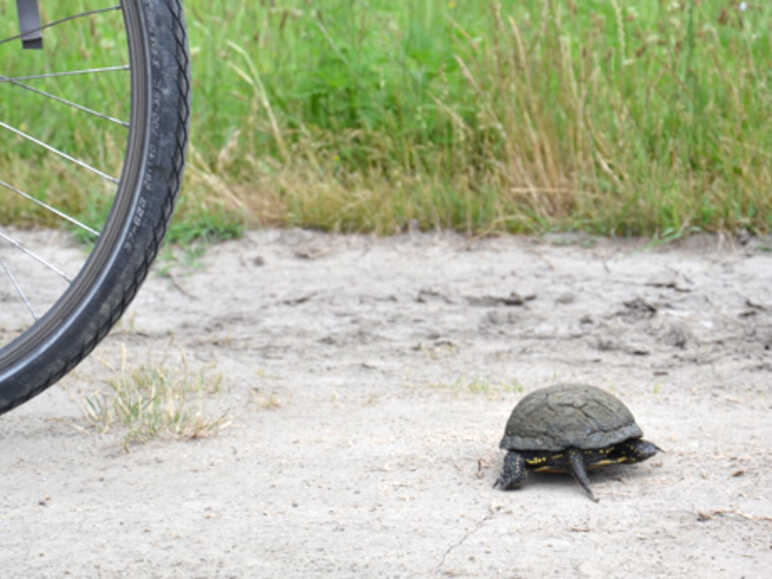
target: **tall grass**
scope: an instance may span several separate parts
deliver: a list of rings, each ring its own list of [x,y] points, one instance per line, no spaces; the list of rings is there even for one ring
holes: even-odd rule
[[[307,226],[333,230],[390,233],[417,222],[423,228],[450,228],[471,232],[582,229],[609,234],[679,235],[692,229],[715,230],[742,228],[767,232],[772,226],[772,3],[713,0],[586,0],[498,0],[484,3],[431,0],[282,0],[206,2],[186,1],[194,63],[195,113],[191,161],[187,184],[188,215],[226,210],[257,223]],[[86,132],[77,138],[89,144],[98,135]]]
[[[216,173],[256,216],[271,221],[342,230],[395,231],[414,219],[424,227],[445,227],[473,231],[530,231],[548,228],[581,228],[613,234],[670,234],[696,227],[709,230],[743,227],[767,231],[772,225],[772,5],[709,0],[701,2],[516,0],[486,3],[421,1],[331,1],[191,4],[199,108],[196,145],[203,171]]]

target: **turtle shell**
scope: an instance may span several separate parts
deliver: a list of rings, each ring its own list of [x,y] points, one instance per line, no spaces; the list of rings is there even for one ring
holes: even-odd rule
[[[630,438],[641,438],[642,432],[629,409],[618,399],[609,393],[594,386],[579,384],[558,384],[536,390],[523,397],[513,410],[507,423],[500,447],[509,450],[559,451],[572,447],[583,449],[599,449],[622,442]]]

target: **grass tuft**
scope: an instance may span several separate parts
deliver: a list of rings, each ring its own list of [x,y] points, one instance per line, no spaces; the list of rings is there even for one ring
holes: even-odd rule
[[[431,382],[421,385],[423,387],[427,387],[431,389],[461,394],[481,395],[491,400],[497,400],[507,397],[512,394],[522,394],[524,388],[517,379],[501,380],[478,376],[462,376],[450,382],[439,381]],[[417,385],[411,383],[411,387],[417,387]]]
[[[159,437],[188,440],[211,437],[230,424],[227,413],[210,417],[205,411],[204,397],[218,394],[222,376],[209,376],[205,370],[195,371],[188,367],[184,359],[174,365],[143,365],[133,368],[127,367],[124,350],[124,357],[121,367],[109,381],[107,389],[84,398],[82,405],[83,413],[90,426],[101,432],[119,431],[123,433],[123,447],[127,452],[132,445],[141,444]]]

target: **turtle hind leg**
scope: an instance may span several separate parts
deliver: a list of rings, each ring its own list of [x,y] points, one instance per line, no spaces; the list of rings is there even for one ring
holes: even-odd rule
[[[510,450],[506,455],[503,462],[502,472],[494,484],[494,488],[498,486],[503,490],[509,490],[519,488],[525,482],[527,474],[525,458],[520,454],[514,451]]]
[[[567,466],[569,471],[575,479],[593,501],[598,502],[598,500],[594,495],[590,487],[590,482],[587,473],[584,458],[581,451],[575,448],[572,448],[567,451]]]

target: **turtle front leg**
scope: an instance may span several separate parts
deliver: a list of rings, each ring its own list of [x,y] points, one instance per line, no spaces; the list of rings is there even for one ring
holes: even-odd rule
[[[594,495],[590,487],[590,482],[586,470],[585,462],[582,452],[575,448],[570,448],[567,452],[567,464],[568,470],[593,501],[598,502],[598,500]]]
[[[511,490],[520,487],[525,482],[527,475],[525,458],[520,454],[510,449],[506,455],[503,462],[502,472],[494,484],[493,487],[500,486],[502,490]]]

